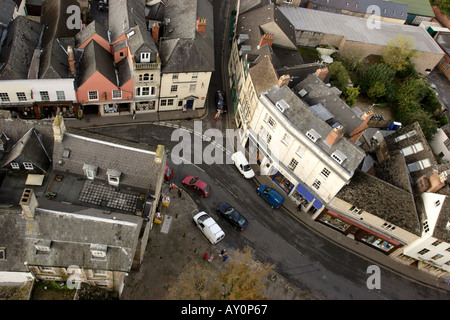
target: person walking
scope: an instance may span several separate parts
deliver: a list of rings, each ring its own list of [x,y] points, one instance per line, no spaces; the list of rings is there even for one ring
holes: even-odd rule
[[[208,260],[208,256],[206,252],[203,254],[203,259]]]
[[[213,254],[211,254],[209,260],[207,261],[212,262],[214,258]]]

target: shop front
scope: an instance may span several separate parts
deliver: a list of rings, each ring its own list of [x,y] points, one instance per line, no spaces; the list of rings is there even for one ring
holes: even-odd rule
[[[78,115],[78,105],[74,104],[39,104],[38,109],[38,119],[44,119],[53,118],[57,115],[61,115],[65,118],[76,118]]]
[[[301,211],[313,214],[322,209],[324,205],[323,205],[321,201],[316,198],[308,189],[301,184],[298,184],[294,191],[292,192],[291,197],[298,205]]]
[[[294,184],[283,174],[279,171],[278,170],[275,174],[270,176],[275,183],[276,184],[284,191],[288,194],[290,193],[294,186]]]
[[[315,219],[318,221],[338,230],[348,236],[354,237],[354,239],[377,249],[388,255],[403,245],[387,236],[381,234],[352,220],[330,210],[325,210]]]

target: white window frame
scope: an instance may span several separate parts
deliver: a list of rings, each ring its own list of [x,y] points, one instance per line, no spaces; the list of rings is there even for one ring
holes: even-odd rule
[[[64,101],[66,100],[65,96],[65,92],[63,91],[56,91],[57,99],[59,101]]]
[[[195,92],[196,90],[196,84],[190,84],[189,91],[190,92]]]
[[[5,92],[0,92],[0,100],[3,102],[8,102],[10,101],[9,94]]]
[[[284,134],[283,138],[281,142],[285,145],[288,146],[290,143],[292,139],[291,136],[287,135],[289,134]]]
[[[313,182],[312,186],[315,190],[319,190],[319,189],[321,185],[321,181],[317,179]]]
[[[112,90],[112,99],[122,99],[122,90]],[[119,95],[121,96],[117,96],[117,93],[121,94]]]
[[[324,167],[321,172],[321,176],[326,177],[324,178],[328,178],[330,176],[331,172],[328,168]]]
[[[178,90],[178,85],[171,85],[170,93],[171,91],[171,93],[179,91]]]
[[[141,87],[137,87],[136,90],[136,96],[139,97],[155,96],[156,94],[156,88],[153,86],[143,86]],[[143,94],[143,91],[148,89],[148,94]]]
[[[293,171],[294,171],[298,164],[298,161],[296,159],[292,158],[288,166],[289,169]]]
[[[142,52],[140,56],[141,62],[150,62],[151,58],[151,53],[149,52]]]
[[[25,92],[18,92],[16,93],[18,100],[19,101],[27,101],[27,97]]]
[[[88,100],[91,101],[98,101],[99,99],[98,91],[88,91]],[[94,96],[95,94],[95,98]]]
[[[33,163],[29,162],[23,162],[23,165],[26,170],[33,170],[34,168]]]
[[[14,170],[20,169],[20,165],[19,164],[15,162],[11,162],[10,164],[12,169],[16,169]]]
[[[40,91],[39,94],[40,92],[41,101],[50,101],[50,99],[49,92],[47,91]]]

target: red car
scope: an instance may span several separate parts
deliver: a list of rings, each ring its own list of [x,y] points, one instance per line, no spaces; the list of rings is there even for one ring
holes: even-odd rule
[[[211,191],[211,187],[207,184],[198,178],[191,175],[187,175],[183,180],[182,183],[187,187],[193,190],[197,193],[205,197],[209,195]]]
[[[173,169],[169,166],[166,165],[165,170],[164,179],[168,181],[173,177],[174,173]]]

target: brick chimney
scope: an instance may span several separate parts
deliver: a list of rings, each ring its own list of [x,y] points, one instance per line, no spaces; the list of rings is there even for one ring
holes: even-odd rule
[[[196,30],[203,35],[205,34],[206,30],[206,18],[199,17],[196,21]]]
[[[68,56],[68,60],[70,71],[71,76],[75,77],[76,73],[75,62],[73,50],[72,46],[68,46],[67,49]]]
[[[320,80],[324,81],[328,73],[329,72],[328,67],[324,67],[326,68],[321,68],[316,70],[316,74],[317,74]]]
[[[261,39],[259,44],[259,48],[267,44],[270,44],[268,45],[272,46],[274,39],[274,35],[272,34],[265,34],[261,36]]]
[[[339,125],[331,130],[325,141],[331,146],[335,143],[345,134],[345,130],[343,126],[341,125]]]
[[[61,115],[57,115],[54,120],[53,125],[53,129],[54,141],[57,142],[62,142],[63,140],[64,134],[66,131],[66,129],[63,118]]]
[[[160,27],[158,22],[154,22],[152,26],[152,36],[154,41],[157,42],[159,39],[159,31]]]
[[[278,80],[278,86],[280,87],[285,84],[288,85],[290,81],[291,78],[290,75],[282,75]]]
[[[430,186],[428,190],[426,191],[431,192],[436,192],[441,189],[445,186],[445,182],[447,178],[446,173],[447,172],[444,172],[440,174],[436,171],[430,176],[429,180]]]
[[[38,203],[33,189],[31,188],[26,188],[24,190],[19,203],[22,208],[22,217],[26,220],[34,220],[35,212],[36,208],[38,207]]]

